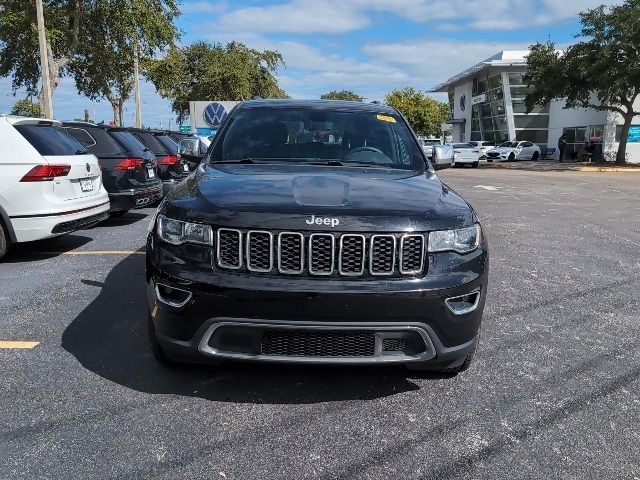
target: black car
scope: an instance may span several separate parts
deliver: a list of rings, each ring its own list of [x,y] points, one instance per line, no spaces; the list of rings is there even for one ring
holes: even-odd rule
[[[168,131],[164,132],[167,133],[175,142],[179,144],[182,139],[187,138],[191,135],[190,133],[186,133],[173,131]]]
[[[138,140],[148,148],[156,157],[158,165],[158,175],[163,183],[163,191],[165,195],[169,192],[185,178],[190,174],[188,163],[180,158],[177,153],[177,143],[164,132],[140,129],[128,129],[133,135]]]
[[[383,105],[331,101],[256,100],[241,103],[232,111],[197,171],[167,196],[155,215],[147,241],[146,274],[149,311],[149,336],[151,348],[158,361],[219,363],[225,360],[356,364],[399,363],[414,369],[456,373],[469,367],[477,347],[488,278],[488,248],[475,212],[464,199],[444,184],[436,174],[405,119],[394,109]]]
[[[163,195],[162,181],[158,177],[155,157],[147,151],[128,133],[120,129],[83,122],[63,122],[63,127],[67,133],[80,142],[87,150],[98,158],[102,171],[102,177],[105,188],[109,194],[110,204],[111,215],[121,215],[132,209],[144,207],[161,199]]]

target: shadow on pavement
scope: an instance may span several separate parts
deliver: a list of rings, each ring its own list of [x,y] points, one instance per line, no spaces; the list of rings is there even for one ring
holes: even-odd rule
[[[356,399],[374,399],[420,388],[407,377],[416,377],[402,367],[336,367],[264,365],[229,363],[219,367],[187,366],[176,369],[168,369],[158,364],[151,355],[147,345],[146,328],[146,301],[144,273],[144,256],[131,255],[114,267],[103,284],[83,279],[83,283],[101,290],[97,298],[82,311],[63,333],[62,346],[86,368],[104,378],[126,387],[146,393],[164,393],[198,397],[212,400],[239,403],[310,403]]]
[[[2,261],[5,263],[21,263],[46,259],[56,257],[64,253],[80,248],[93,240],[92,238],[77,234],[70,234],[62,236],[30,242],[14,244],[8,254]]]
[[[99,227],[106,227],[108,228],[120,226],[127,226],[135,223],[148,217],[147,213],[136,212],[132,212],[130,211],[121,216],[111,216],[96,226]]]

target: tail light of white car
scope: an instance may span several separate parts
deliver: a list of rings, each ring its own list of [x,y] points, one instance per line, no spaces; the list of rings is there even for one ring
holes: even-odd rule
[[[53,181],[57,177],[67,176],[71,169],[71,165],[37,165],[27,172],[19,182],[30,182]]]

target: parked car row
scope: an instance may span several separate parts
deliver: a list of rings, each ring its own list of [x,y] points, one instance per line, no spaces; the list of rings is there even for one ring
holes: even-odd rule
[[[539,146],[527,141],[514,141],[504,142],[496,148],[491,142],[479,141],[471,141],[469,142],[455,143],[451,144],[454,150],[454,159],[453,166],[463,166],[468,164],[475,168],[479,166],[480,160],[485,159],[489,162],[500,161],[532,160],[537,161],[541,156],[541,150]]]
[[[0,142],[6,150],[0,161],[0,259],[4,256],[11,244],[53,237],[91,226],[111,216],[119,216],[132,209],[143,207],[157,202],[197,167],[196,157],[178,155],[179,141],[189,135],[170,132],[106,126],[83,122],[64,122],[6,115],[0,115]]]

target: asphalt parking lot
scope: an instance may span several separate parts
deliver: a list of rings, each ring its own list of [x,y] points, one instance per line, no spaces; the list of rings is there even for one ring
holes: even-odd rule
[[[499,478],[640,479],[640,299],[640,174],[541,172],[465,168],[442,171],[442,179],[467,198],[479,213],[491,246],[491,281],[479,353],[472,369],[455,377],[431,376],[396,368],[325,368],[237,365],[166,370],[154,362],[146,345],[143,243],[152,209],[144,209],[63,238],[16,248],[0,265],[0,341],[39,341],[34,348],[0,349],[0,479],[36,478],[67,479],[192,478],[223,479],[494,479]]]

